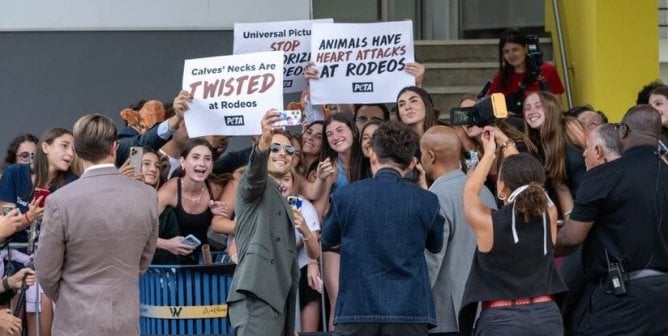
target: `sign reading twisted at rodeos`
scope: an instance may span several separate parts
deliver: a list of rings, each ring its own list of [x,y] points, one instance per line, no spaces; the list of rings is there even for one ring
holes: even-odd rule
[[[312,23],[311,50],[312,59],[319,71],[319,78],[311,81],[310,86],[311,100],[313,104],[341,103],[339,104],[394,102],[400,89],[406,86],[415,85],[415,78],[404,70],[406,64],[414,62],[412,21],[401,21],[361,24],[333,23]]]
[[[240,54],[264,51],[284,51],[283,60],[284,66],[283,70],[284,78],[282,84],[284,93],[300,92],[306,88],[306,81],[304,77],[304,69],[311,57],[311,25],[316,22],[331,23],[333,19],[320,19],[316,20],[289,21],[256,23],[234,23],[234,35],[233,54]]]
[[[272,108],[283,109],[283,53],[276,51],[185,60],[182,88],[192,94],[193,100],[189,105],[189,109],[184,115],[186,126],[190,137],[210,135],[253,135],[261,133],[261,119],[265,112]]]

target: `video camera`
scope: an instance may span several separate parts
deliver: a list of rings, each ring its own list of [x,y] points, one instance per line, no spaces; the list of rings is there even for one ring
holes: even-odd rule
[[[547,82],[541,79],[542,75],[541,68],[544,62],[544,55],[540,47],[539,36],[537,35],[527,35],[527,62],[531,65],[527,67],[531,72],[531,76],[539,81],[539,84],[542,91],[549,91],[549,87]]]
[[[482,127],[493,124],[496,119],[508,118],[508,114],[505,97],[502,93],[496,93],[484,98],[471,107],[458,107],[450,109],[450,125],[460,125],[477,126]]]

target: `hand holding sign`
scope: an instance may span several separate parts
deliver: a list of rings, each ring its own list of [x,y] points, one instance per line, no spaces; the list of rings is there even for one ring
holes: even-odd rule
[[[261,116],[257,111],[265,111],[274,106],[283,106],[282,85],[282,52],[262,52],[258,53],[186,60],[184,68],[183,87],[190,95],[179,101],[180,106],[190,109],[184,116],[190,137],[210,135],[255,135],[260,133],[260,124]],[[185,104],[190,97],[192,97],[190,104]]]

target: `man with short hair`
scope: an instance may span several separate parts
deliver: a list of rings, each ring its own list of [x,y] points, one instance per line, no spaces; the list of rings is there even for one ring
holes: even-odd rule
[[[586,147],[583,153],[587,170],[589,170],[599,165],[619,158],[621,155],[619,148],[619,141],[617,137],[617,132],[614,125],[610,124],[601,124],[591,131],[588,137]]]
[[[52,331],[52,335],[139,335],[139,276],[148,268],[155,249],[158,232],[158,203],[155,189],[122,175],[114,165],[118,146],[116,126],[112,120],[102,115],[87,115],[76,121],[73,132],[75,151],[84,164],[85,171],[79,179],[63,187],[47,198],[38,249],[35,259],[38,280],[47,296],[56,303]]]
[[[388,121],[390,118],[390,113],[388,108],[383,104],[356,104],[355,107],[354,118],[360,137],[362,136],[362,132],[364,127],[369,121],[374,120],[379,122]]]
[[[656,152],[656,145],[661,129],[660,113],[648,105],[637,105],[626,113],[621,123],[616,125],[617,135],[623,151],[621,158],[593,168],[587,172],[578,191],[573,210],[565,225],[559,231],[557,239],[557,251],[565,254],[584,241],[582,251],[583,265],[588,281],[573,315],[573,327],[577,335],[663,335],[668,334],[668,280],[668,190],[668,166],[661,161]]]
[[[239,182],[236,203],[236,242],[239,259],[227,300],[229,307],[229,318],[237,336],[293,336],[294,330],[296,299],[299,283],[300,271],[297,261],[297,253],[295,227],[306,226],[304,219],[298,211],[294,212],[281,193],[278,181],[291,171],[295,149],[288,138],[283,133],[275,133],[280,127],[273,126],[279,121],[279,111],[270,109],[261,120],[262,132],[257,142],[252,148],[247,169]],[[304,241],[317,238],[311,234],[303,237]]]
[[[476,247],[476,240],[475,235],[464,217],[462,199],[464,185],[467,179],[466,174],[461,170],[460,158],[462,146],[455,130],[446,126],[434,126],[425,132],[421,140],[421,163],[427,175],[434,181],[429,190],[438,197],[440,206],[440,213],[445,219],[443,234],[443,249],[437,253],[425,252],[435,306],[437,322],[437,327],[429,331],[430,335],[447,336],[458,335],[458,315],[466,283],[473,259]],[[480,196],[486,206],[492,209],[496,209],[496,203],[494,197],[487,188],[483,187]]]
[[[324,249],[340,245],[340,283],[334,321],[336,326],[334,335],[427,335],[428,328],[435,326],[436,321],[424,250],[436,253],[441,249],[443,242],[443,218],[439,213],[439,203],[435,195],[401,178],[415,167],[417,160],[413,157],[418,147],[418,136],[405,125],[396,121],[382,124],[373,135],[370,160],[373,177],[349,184],[332,195],[331,205],[323,226],[322,241]]]

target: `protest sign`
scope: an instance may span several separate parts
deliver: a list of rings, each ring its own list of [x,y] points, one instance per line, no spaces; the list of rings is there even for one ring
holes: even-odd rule
[[[319,71],[319,78],[310,82],[311,103],[318,104],[332,103],[337,104],[394,102],[400,89],[406,86],[415,85],[415,78],[404,70],[406,64],[414,62],[412,27],[411,21],[361,24],[319,23],[312,24],[311,50],[312,58]]]
[[[224,56],[185,60],[182,88],[193,95],[193,100],[184,116],[189,136],[194,137],[209,135],[252,135],[261,133],[261,120],[266,111],[272,108],[283,109],[283,95],[281,86],[283,67],[282,53],[274,51],[240,55]]]
[[[284,51],[283,88],[283,93],[302,92],[306,87],[306,81],[304,77],[304,70],[311,56],[311,24],[316,22],[331,23],[333,19],[321,19],[317,20],[288,21],[257,23],[234,23],[234,35],[233,54],[239,54],[264,51]]]

